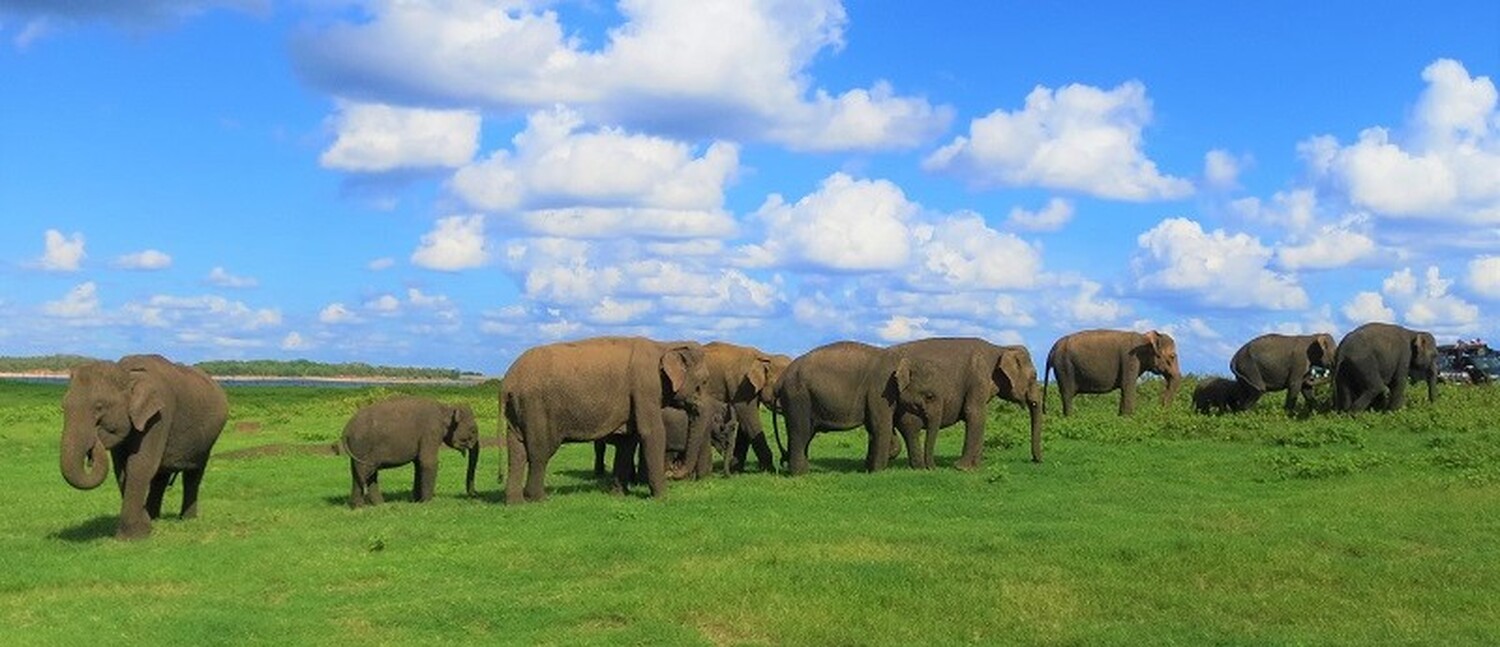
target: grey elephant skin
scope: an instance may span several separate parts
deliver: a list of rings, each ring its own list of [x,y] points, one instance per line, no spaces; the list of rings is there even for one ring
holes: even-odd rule
[[[425,398],[401,396],[369,404],[357,410],[344,427],[340,441],[341,449],[350,459],[351,491],[349,505],[354,508],[384,503],[378,479],[380,470],[412,464],[414,472],[412,498],[416,502],[430,501],[434,495],[440,450],[444,445],[467,454],[466,494],[475,495],[474,480],[480,451],[478,426],[472,408],[467,405],[452,405]]]
[[[59,464],[64,479],[76,489],[94,489],[102,483],[112,461],[122,501],[116,537],[122,539],[144,538],[151,533],[151,521],[160,516],[163,494],[175,475],[181,473],[183,486],[181,519],[197,517],[199,491],[210,453],[227,420],[228,402],[223,389],[200,369],[173,363],[158,355],[131,355],[114,362],[93,362],[73,368],[63,401],[64,423]]]
[[[801,475],[808,471],[808,447],[815,432],[847,430],[863,426],[870,436],[864,468],[873,472],[884,468],[889,459],[897,405],[924,416],[928,406],[937,400],[937,368],[924,359],[905,357],[889,350],[857,342],[843,341],[815,348],[792,361],[776,384],[777,403],[786,420],[788,468],[791,475]]]
[[[1332,370],[1336,355],[1336,343],[1330,334],[1321,333],[1312,335],[1294,335],[1268,334],[1257,337],[1240,347],[1231,359],[1230,368],[1235,378],[1255,398],[1246,402],[1245,408],[1252,406],[1265,393],[1283,390],[1287,392],[1284,407],[1288,414],[1295,411],[1299,392],[1307,406],[1311,408],[1313,395],[1311,372],[1314,367]]]
[[[1029,411],[1032,461],[1042,461],[1042,392],[1030,354],[1024,346],[999,346],[979,338],[930,338],[891,346],[889,350],[899,355],[931,362],[937,369],[934,389],[938,396],[925,412],[911,411],[904,407],[898,408],[896,427],[906,441],[909,464],[915,468],[932,468],[937,429],[963,422],[965,429],[963,452],[956,464],[959,469],[975,469],[981,466],[988,401],[996,396],[1024,407]],[[924,419],[934,426],[928,429],[924,445],[919,448],[916,440],[923,428]]]
[[[791,361],[789,356],[765,353],[753,347],[720,342],[709,342],[704,348],[710,378],[705,387],[705,394],[727,404],[733,409],[738,428],[738,435],[735,439],[731,469],[735,471],[744,469],[748,453],[753,448],[761,471],[775,471],[776,465],[760,418],[760,407],[763,403],[769,408],[774,406],[774,386]],[[699,463],[697,470],[701,472],[712,472],[711,455],[705,448],[698,457]]]
[[[708,375],[702,346],[693,342],[661,342],[639,337],[600,337],[540,346],[525,351],[513,363],[503,378],[500,405],[503,421],[510,426],[506,434],[507,460],[506,501],[512,504],[545,499],[545,476],[548,462],[563,442],[589,442],[605,437],[623,426],[635,431],[646,453],[646,474],[653,498],[666,496],[665,432],[661,411],[667,405],[681,406],[692,416],[699,412]],[[689,447],[689,454],[696,455],[697,447]]]
[[[1397,410],[1404,406],[1409,379],[1421,379],[1427,382],[1429,402],[1435,401],[1437,394],[1436,341],[1431,333],[1412,330],[1388,323],[1367,323],[1345,335],[1338,345],[1333,369],[1335,409],[1356,414],[1373,406],[1380,410]]]
[[[712,474],[711,459],[707,467],[687,455],[688,446],[701,444],[707,452],[718,451],[723,459],[723,475],[730,476],[730,457],[739,428],[732,407],[707,397],[703,414],[695,417],[679,407],[665,407],[662,411],[663,422],[666,433],[668,476],[674,479],[698,479]],[[616,433],[594,442],[595,456],[594,473],[597,478],[613,473],[612,491],[624,492],[629,484],[638,482],[645,473],[645,461],[643,452],[636,451],[643,447],[635,436],[628,434],[623,428]],[[616,454],[612,473],[605,469],[606,448],[611,445],[615,446]],[[696,443],[690,441],[693,434],[700,434],[707,437]],[[635,462],[628,460],[634,453],[636,457]]]
[[[1167,407],[1174,397],[1181,381],[1176,343],[1170,335],[1156,331],[1140,332],[1108,330],[1087,330],[1064,336],[1055,342],[1048,354],[1043,382],[1044,391],[1051,373],[1056,373],[1064,417],[1072,414],[1072,399],[1078,393],[1097,394],[1120,390],[1119,415],[1132,415],[1135,406],[1138,378],[1144,372],[1152,372],[1165,378],[1166,384],[1161,400],[1162,406]]]
[[[1208,377],[1199,380],[1192,393],[1192,400],[1195,411],[1201,414],[1220,414],[1240,412],[1249,408],[1259,398],[1259,394],[1243,385],[1238,380],[1219,377]]]

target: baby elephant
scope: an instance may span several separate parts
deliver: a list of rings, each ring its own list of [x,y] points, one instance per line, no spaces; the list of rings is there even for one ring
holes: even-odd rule
[[[468,452],[466,491],[469,496],[475,495],[474,480],[480,451],[478,428],[472,409],[467,405],[450,405],[424,398],[401,396],[370,404],[359,409],[346,424],[340,443],[342,452],[349,456],[352,481],[350,507],[357,508],[365,504],[377,505],[383,502],[378,481],[378,470],[414,463],[413,501],[420,502],[431,500],[434,491],[440,446],[444,444],[456,450]]]
[[[1237,380],[1217,377],[1209,377],[1200,381],[1193,392],[1192,397],[1195,410],[1201,414],[1211,414],[1233,413],[1245,410],[1250,404],[1249,400],[1257,394],[1241,385]]]

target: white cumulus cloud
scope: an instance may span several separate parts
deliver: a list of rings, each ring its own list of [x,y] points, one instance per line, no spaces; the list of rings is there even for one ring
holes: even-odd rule
[[[1470,261],[1467,266],[1468,272],[1467,281],[1470,288],[1477,294],[1489,299],[1500,300],[1500,256],[1489,255],[1478,257]]]
[[[503,112],[569,104],[597,121],[686,136],[764,139],[799,148],[826,150],[910,148],[938,134],[951,119],[951,110],[918,97],[900,96],[884,82],[834,93],[814,85],[807,69],[819,52],[841,47],[847,16],[838,0],[780,0],[773,2],[734,0],[630,0],[617,4],[623,22],[607,31],[601,47],[589,51],[557,12],[540,3],[481,0],[430,2],[371,2],[367,19],[309,31],[294,41],[294,54],[304,75],[337,96],[375,96],[410,105],[463,105]]]
[[[80,233],[74,233],[70,236],[65,236],[61,231],[50,229],[44,233],[44,253],[34,264],[37,268],[48,271],[63,272],[72,272],[80,269],[82,260],[86,257],[84,236]]]
[[[84,321],[95,320],[102,316],[97,286],[93,281],[78,284],[59,300],[47,302],[42,305],[42,312],[47,315],[66,320]]]
[[[1077,83],[1055,90],[1039,86],[1027,96],[1024,108],[1011,112],[1000,109],[971,122],[968,135],[958,137],[926,158],[922,164],[927,170],[953,172],[981,186],[1032,186],[1076,191],[1103,198],[1137,201],[1176,199],[1192,194],[1192,185],[1186,180],[1162,174],[1143,151],[1142,131],[1152,118],[1152,109],[1143,84],[1131,80],[1109,91]]]
[[[1411,123],[1400,133],[1381,126],[1363,129],[1356,142],[1345,146],[1330,136],[1313,137],[1298,146],[1314,175],[1347,198],[1350,204],[1383,217],[1395,219],[1421,219],[1465,223],[1500,224],[1500,115],[1497,111],[1497,91],[1489,77],[1472,77],[1460,62],[1442,58],[1428,66],[1421,75],[1428,84],[1417,103]]]
[[[324,168],[355,172],[383,172],[406,168],[456,168],[469,162],[477,151],[481,118],[477,112],[466,110],[435,110],[399,107],[381,104],[340,101],[336,115],[330,120],[337,133],[336,139],[318,159]]]
[[[1042,259],[1039,250],[1012,234],[994,231],[976,213],[943,218],[932,224],[913,227],[917,242],[915,270],[908,277],[911,286],[945,290],[994,290],[1023,289],[1033,287],[1042,267]]]
[[[432,231],[422,236],[419,246],[411,256],[411,262],[419,267],[443,271],[456,271],[480,267],[488,261],[488,248],[484,231],[484,217],[480,215],[446,217],[439,220]]]
[[[836,271],[874,271],[898,269],[908,262],[913,242],[908,225],[920,207],[908,200],[900,188],[890,181],[856,179],[844,173],[835,173],[824,180],[816,191],[790,204],[778,194],[771,195],[754,214],[765,225],[767,236],[764,243],[743,249],[747,264],[756,266],[793,265]]]
[[[1190,294],[1206,305],[1234,308],[1256,308],[1272,310],[1300,309],[1308,306],[1308,295],[1293,276],[1272,271],[1267,266],[1273,251],[1248,234],[1230,234],[1221,229],[1206,233],[1199,223],[1185,218],[1170,218],[1139,236],[1137,242],[1142,251],[1135,259],[1139,288]]]
[[[358,323],[361,319],[342,303],[336,303],[330,304],[321,310],[319,314],[319,321],[325,324],[343,324]]]
[[[1072,218],[1074,214],[1074,207],[1071,201],[1061,198],[1051,198],[1044,207],[1036,211],[1031,211],[1018,207],[1013,207],[1005,224],[1011,228],[1022,231],[1035,232],[1049,232],[1061,230]]]
[[[218,287],[242,289],[245,288],[252,288],[258,286],[258,280],[251,277],[239,276],[231,273],[221,266],[215,266],[206,278],[207,283]]]
[[[1342,225],[1326,225],[1317,232],[1301,238],[1297,242],[1280,246],[1276,252],[1277,263],[1281,268],[1292,271],[1339,268],[1366,259],[1375,254],[1377,246],[1373,239],[1363,233]]]
[[[148,249],[143,251],[123,255],[115,259],[112,265],[119,269],[151,271],[165,269],[171,266],[172,258],[167,254],[155,249]]]
[[[288,351],[294,351],[307,350],[312,348],[313,344],[298,332],[293,331],[284,336],[280,344],[280,349]]]

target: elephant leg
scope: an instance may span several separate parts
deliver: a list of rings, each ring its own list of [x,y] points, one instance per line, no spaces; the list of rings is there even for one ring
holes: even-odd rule
[[[597,479],[606,475],[605,458],[607,447],[607,442],[602,439],[593,441],[594,451],[594,474]]]
[[[165,493],[171,479],[171,473],[163,471],[156,474],[152,477],[147,496],[145,506],[147,516],[153,520],[160,518],[162,505]]]
[[[513,427],[507,432],[506,441],[507,449],[506,500],[506,504],[518,504],[525,501],[523,485],[529,463],[527,449],[522,438]]]
[[[652,498],[662,498],[666,496],[666,445],[665,430],[659,428],[655,430],[642,430],[640,442],[645,455],[646,475]]]
[[[792,476],[806,474],[809,468],[808,457],[813,430],[811,403],[805,397],[788,398],[784,419],[786,420],[787,434],[788,471]]]
[[[731,467],[732,471],[743,471],[746,466],[748,454],[752,442],[745,431],[742,422],[741,432],[737,434],[732,448]],[[757,456],[760,451],[757,448]]]
[[[418,455],[414,463],[414,478],[412,496],[414,502],[424,502],[429,501],[434,497],[436,480],[439,462],[439,452],[442,446],[439,440],[433,439],[431,443],[420,447]]]
[[[1365,388],[1350,404],[1349,411],[1353,413],[1364,412],[1377,397],[1381,397],[1385,395],[1385,390],[1382,386],[1381,388]]]
[[[1405,402],[1408,380],[1404,372],[1400,372],[1397,376],[1392,384],[1388,387],[1389,393],[1384,411],[1396,411],[1401,409],[1405,406]]]
[[[554,440],[550,438],[533,436],[531,445],[526,448],[526,456],[527,466],[526,471],[525,500],[538,502],[546,500],[545,480],[548,462],[560,444],[560,440]]]
[[[1295,414],[1298,397],[1301,389],[1296,386],[1288,385],[1290,386],[1286,389],[1287,393],[1284,404],[1284,409],[1287,414]]]
[[[934,425],[929,425],[925,434],[922,462],[922,468],[929,470],[935,468],[935,448],[938,437],[938,428]]]
[[[776,463],[765,433],[760,416],[760,405],[756,402],[735,404],[734,411],[740,430],[736,437],[735,448],[738,469],[744,470],[746,459],[746,448],[753,449],[760,469],[764,472],[775,472]]]
[[[971,407],[965,412],[964,423],[965,427],[964,445],[962,454],[955,466],[962,470],[973,470],[981,467],[983,459],[983,446],[985,430],[985,407]]]
[[[151,518],[147,511],[147,501],[160,461],[159,456],[153,457],[142,451],[138,451],[126,458],[126,464],[119,525],[115,536],[120,539],[136,539],[148,537],[151,532]]]
[[[368,471],[366,486],[367,499],[370,505],[383,505],[384,501],[379,482],[379,470],[371,467]]]
[[[1071,416],[1073,411],[1073,400],[1076,393],[1076,386],[1069,380],[1065,380],[1059,375],[1058,385],[1059,395],[1061,401],[1063,417]]]
[[[361,507],[366,503],[365,498],[366,498],[364,485],[365,479],[357,463],[352,458],[350,461],[350,469],[351,487],[349,501],[349,506],[353,509],[357,509]]]
[[[1122,416],[1132,416],[1134,411],[1137,393],[1137,382],[1135,378],[1130,378],[1128,375],[1122,378],[1120,386],[1121,394],[1118,413]]]
[[[908,458],[908,466],[912,469],[922,469],[924,465],[922,450],[920,443],[921,421],[914,415],[908,413],[901,416],[896,422],[896,431],[906,447]],[[897,446],[893,439],[893,447]]]
[[[196,469],[185,470],[181,473],[183,486],[182,502],[179,517],[184,520],[198,518],[198,499],[199,489],[206,470],[206,465]]]

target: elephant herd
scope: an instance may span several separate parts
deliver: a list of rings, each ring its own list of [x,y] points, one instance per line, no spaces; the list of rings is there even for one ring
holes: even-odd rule
[[[816,433],[864,428],[868,437],[865,470],[881,470],[904,444],[911,468],[932,469],[937,430],[963,422],[965,439],[956,466],[967,471],[981,466],[988,404],[996,396],[1028,410],[1031,459],[1040,463],[1045,394],[1051,375],[1056,375],[1064,416],[1071,415],[1076,394],[1120,391],[1119,414],[1133,413],[1139,376],[1148,371],[1164,377],[1163,407],[1171,403],[1181,380],[1175,340],[1167,333],[1090,330],[1063,336],[1048,351],[1042,383],[1026,347],[996,345],[978,338],[931,338],[884,347],[849,341],[830,343],[793,358],[725,342],[659,341],[638,337],[601,337],[534,347],[519,355],[504,376],[498,405],[507,458],[501,470],[507,504],[543,500],[548,463],[563,442],[595,442],[595,472],[603,475],[606,446],[615,446],[613,473],[616,489],[642,477],[654,496],[664,495],[668,478],[694,478],[711,474],[714,449],[724,456],[724,473],[744,468],[752,449],[762,470],[777,470],[761,423],[760,406],[768,407],[779,446],[779,419],[785,419],[787,443],[780,451],[790,475],[807,473],[809,444]],[[228,402],[222,387],[200,370],[153,355],[136,355],[75,367],[65,396],[60,466],[64,479],[79,490],[101,485],[112,461],[122,499],[117,538],[144,538],[161,511],[163,493],[179,473],[183,479],[182,518],[196,517],[198,490],[213,446],[228,419]],[[1335,383],[1334,408],[1351,412],[1402,407],[1409,378],[1427,379],[1430,399],[1436,396],[1436,344],[1431,334],[1375,322],[1356,329],[1335,346],[1330,335],[1264,335],[1244,345],[1230,363],[1235,378],[1204,380],[1193,395],[1197,410],[1231,412],[1248,409],[1267,391],[1288,390],[1286,409],[1294,410],[1298,394],[1310,399],[1313,367],[1330,369]],[[424,502],[433,496],[439,451],[444,446],[468,453],[466,489],[472,496],[480,443],[475,415],[469,407],[404,396],[362,406],[346,424],[339,445],[350,461],[351,507],[382,503],[377,474],[385,468],[414,464],[413,499]]]

